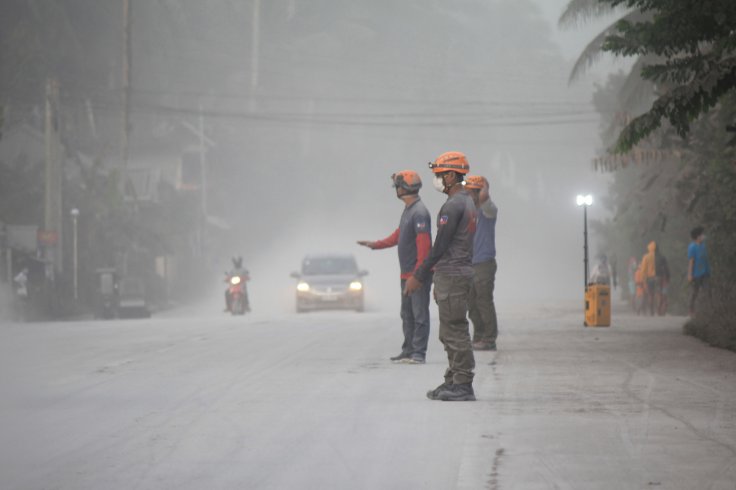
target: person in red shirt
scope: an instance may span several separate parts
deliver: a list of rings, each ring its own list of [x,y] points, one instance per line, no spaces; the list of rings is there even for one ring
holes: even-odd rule
[[[392,174],[393,185],[397,196],[405,205],[398,227],[392,234],[383,240],[371,241],[358,241],[357,244],[374,249],[382,249],[397,246],[400,268],[401,289],[403,293],[406,281],[429,254],[431,249],[431,216],[418,195],[422,183],[418,174],[410,169]],[[394,362],[414,364],[424,364],[429,336],[430,322],[429,312],[431,280],[425,282],[420,289],[409,295],[402,294],[401,313],[404,338],[400,354],[390,358]]]

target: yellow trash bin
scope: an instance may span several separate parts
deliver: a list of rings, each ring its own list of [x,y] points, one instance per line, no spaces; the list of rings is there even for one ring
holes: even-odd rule
[[[589,285],[585,293],[585,326],[593,327],[602,326],[610,326],[611,318],[611,306],[610,287],[606,285]]]

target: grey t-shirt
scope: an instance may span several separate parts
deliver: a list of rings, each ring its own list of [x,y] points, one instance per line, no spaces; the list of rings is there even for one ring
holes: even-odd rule
[[[437,233],[433,248],[429,256],[417,270],[415,275],[418,280],[423,282],[427,279],[433,267],[435,272],[449,275],[462,276],[473,276],[472,264],[473,248],[473,241],[476,225],[476,209],[471,197],[466,191],[462,190],[449,197],[438,213],[437,224]]]

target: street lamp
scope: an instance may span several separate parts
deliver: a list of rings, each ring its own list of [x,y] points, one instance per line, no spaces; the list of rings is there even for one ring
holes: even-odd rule
[[[79,210],[76,208],[72,208],[70,212],[72,217],[73,227],[73,289],[74,301],[78,300],[78,222]]]
[[[584,283],[585,291],[587,291],[588,277],[588,244],[587,221],[587,210],[588,206],[592,205],[593,201],[592,195],[589,194],[585,195],[578,195],[576,199],[577,206],[582,206],[584,211]]]

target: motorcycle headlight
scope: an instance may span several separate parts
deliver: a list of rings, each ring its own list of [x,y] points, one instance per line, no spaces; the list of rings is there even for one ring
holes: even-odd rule
[[[233,276],[232,278],[231,276],[230,282],[232,285],[236,285],[240,283],[241,282],[241,278],[238,276]]]
[[[362,290],[362,283],[358,281],[352,281],[349,286],[350,290],[354,291],[358,291]]]
[[[304,282],[299,282],[297,285],[297,290],[301,292],[308,292],[310,289],[310,287],[308,283]]]

